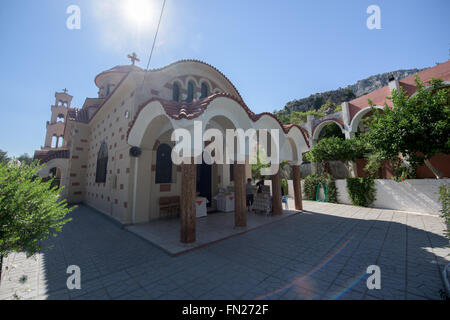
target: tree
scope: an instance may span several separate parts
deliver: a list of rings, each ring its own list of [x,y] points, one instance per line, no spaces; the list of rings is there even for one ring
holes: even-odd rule
[[[260,180],[262,176],[261,173],[261,169],[264,168],[270,168],[270,164],[268,162],[267,156],[264,150],[262,149],[258,149],[256,153],[256,164],[252,164],[251,166],[252,174],[252,178],[256,180]],[[289,179],[291,174],[290,167],[288,161],[281,161],[280,166],[281,173],[281,177],[288,180]]]
[[[306,123],[308,114],[309,115],[312,115],[316,117],[321,117],[325,116],[325,113],[320,112],[312,110],[310,111],[302,112],[292,111],[290,115],[290,123],[293,124],[301,125],[305,123]]]
[[[33,158],[30,157],[28,153],[25,153],[23,154],[16,159],[20,161],[21,162],[25,162],[25,164],[29,164],[28,165],[32,163],[33,162]]]
[[[41,241],[48,238],[51,235],[55,236],[70,219],[66,217],[69,212],[73,210],[73,207],[68,207],[66,200],[61,200],[57,187],[51,187],[52,179],[45,182],[36,174],[43,168],[36,161],[29,165],[23,163],[12,162],[8,163],[0,163],[0,258],[11,252],[25,251],[29,257],[44,248]]]
[[[333,113],[336,106],[334,103],[332,103],[330,98],[329,98],[326,103],[321,106],[317,111],[319,113],[324,115],[328,114]]]
[[[345,136],[340,127],[340,126],[333,122],[329,123],[323,127],[319,135],[319,140],[324,138],[333,137],[337,137],[344,140],[345,138]]]
[[[349,162],[357,159],[363,157],[366,152],[368,152],[365,142],[361,139],[355,138],[345,140],[338,137],[328,137],[321,140],[308,151],[305,158],[309,161],[323,164],[322,165],[322,171],[324,175],[329,173],[327,161],[342,161],[346,167],[349,167]]]
[[[410,98],[403,89],[393,90],[391,99],[394,107],[390,108],[386,104],[383,112],[375,111],[367,123],[369,128],[365,138],[379,160],[388,160],[398,159],[400,154],[414,172],[420,166],[425,164],[438,178],[442,178],[442,174],[430,163],[429,159],[433,156],[441,153],[446,154],[450,153],[450,89],[443,86],[442,80],[430,79],[429,87],[425,87],[424,83],[420,81],[416,75],[417,92]]]
[[[261,169],[264,168],[269,168],[270,166],[267,162],[267,157],[264,151],[265,150],[258,149],[256,153],[256,164],[252,164],[251,166],[252,174],[252,178],[256,180],[262,179],[261,178]]]
[[[10,160],[8,156],[7,157],[7,152],[0,149],[0,163],[5,163],[9,161]]]

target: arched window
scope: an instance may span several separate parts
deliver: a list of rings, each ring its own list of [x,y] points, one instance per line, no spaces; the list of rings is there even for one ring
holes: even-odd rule
[[[58,139],[56,135],[53,135],[52,138],[51,143],[51,147],[53,148],[57,148],[57,141]]]
[[[58,122],[64,122],[64,115],[62,114],[58,114],[57,121]]]
[[[188,86],[188,96],[186,102],[190,103],[193,102],[194,96],[194,83],[191,81],[189,81]]]
[[[52,185],[51,185],[52,187],[56,186],[58,188],[60,187],[61,179],[61,169],[56,167],[53,167],[53,168],[49,170],[49,178],[53,178],[54,179]]]
[[[98,153],[96,171],[96,183],[105,183],[106,181],[107,170],[108,156],[108,151],[106,142],[102,142]]]
[[[61,148],[63,147],[63,143],[64,139],[62,135],[61,137],[59,137],[58,142],[58,146],[56,147]]]
[[[173,86],[173,101],[179,102],[180,96],[180,87],[178,83],[174,83]]]
[[[172,150],[170,146],[166,144],[160,144],[157,150],[156,170],[155,181],[156,184],[172,183],[172,163],[171,154]]]
[[[200,99],[204,99],[205,98],[209,95],[209,91],[208,86],[204,81],[201,85],[201,95]]]

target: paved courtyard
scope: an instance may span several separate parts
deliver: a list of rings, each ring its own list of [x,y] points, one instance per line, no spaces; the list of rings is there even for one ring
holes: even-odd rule
[[[22,254],[12,254],[4,259],[0,293],[0,299],[440,299],[439,290],[444,288],[440,271],[449,258],[450,250],[444,246],[449,243],[443,236],[444,225],[439,217],[404,213],[395,211],[310,202],[304,201],[306,211],[254,230],[172,258],[165,252],[117,225],[87,207],[82,206],[72,213],[73,220],[64,227],[62,234],[50,241],[55,247],[28,259]],[[368,265],[378,265],[381,270],[381,290],[368,290],[366,283]],[[69,265],[78,265],[81,269],[81,290],[68,290],[66,284],[68,275],[66,271]]]

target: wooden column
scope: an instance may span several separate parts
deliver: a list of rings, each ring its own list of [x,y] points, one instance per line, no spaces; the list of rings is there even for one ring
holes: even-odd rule
[[[234,181],[235,203],[235,227],[247,227],[247,218],[246,197],[245,174],[245,164],[234,164]]]
[[[301,211],[303,210],[302,203],[302,198],[301,179],[301,175],[300,166],[296,165],[292,166],[293,184],[294,189],[295,209]]]
[[[279,166],[277,174],[272,175],[272,205],[273,215],[282,215],[282,206],[281,185],[281,177],[280,173],[281,171]]]
[[[196,183],[196,164],[182,164],[181,166],[182,178],[181,199],[180,209],[181,231],[181,243],[191,243],[196,241],[196,214],[195,205]],[[190,160],[193,162],[193,159]]]

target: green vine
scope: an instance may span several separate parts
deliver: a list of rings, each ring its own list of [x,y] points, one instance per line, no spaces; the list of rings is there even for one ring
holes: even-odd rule
[[[304,192],[305,200],[310,200],[315,201],[316,199],[317,186],[321,183],[325,184],[328,188],[328,202],[334,203],[338,203],[337,198],[337,190],[335,180],[329,175],[324,176],[324,175],[313,174],[308,176],[304,179]]]
[[[370,178],[347,178],[347,189],[348,193],[353,205],[365,207],[369,206],[374,202],[376,198],[376,194],[375,183],[374,179],[369,177]]]

